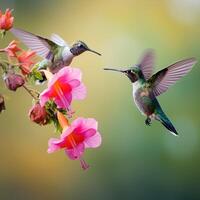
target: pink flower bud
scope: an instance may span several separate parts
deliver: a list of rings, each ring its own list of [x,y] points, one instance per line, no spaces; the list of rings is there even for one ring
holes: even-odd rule
[[[3,95],[0,94],[0,114],[4,109],[5,111],[5,104]]]
[[[12,28],[13,24],[14,18],[11,13],[12,11],[10,9],[6,9],[5,13],[3,14],[0,9],[0,29],[3,30],[7,31],[8,30],[11,28]]]
[[[17,74],[16,74],[13,72],[9,72],[4,76],[4,80],[6,85],[9,90],[16,91],[17,89],[18,88],[24,85],[25,82],[23,77],[21,75]]]
[[[43,107],[38,103],[37,103],[30,109],[29,114],[30,120],[40,125],[46,125],[48,122],[48,116],[46,111],[44,107]]]
[[[2,49],[7,53],[9,57],[17,57],[17,54],[16,53],[22,50],[18,47],[18,42],[14,40],[11,42],[10,43],[5,49]]]
[[[28,50],[29,51],[24,51],[17,57],[20,64],[20,68],[23,74],[24,75],[28,75],[31,71],[31,66],[35,63],[32,60],[33,57],[36,53],[32,51]]]

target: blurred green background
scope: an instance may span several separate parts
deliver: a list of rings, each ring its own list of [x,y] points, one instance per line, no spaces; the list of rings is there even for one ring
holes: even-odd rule
[[[122,199],[147,200],[191,200],[200,199],[200,110],[199,106],[200,98],[199,90],[200,80],[200,64],[196,64],[190,74],[182,79],[167,92],[158,98],[164,110],[178,130],[180,137],[175,137],[169,134],[166,129],[155,121],[150,128],[144,125],[145,118],[139,112],[132,101],[131,85],[128,79],[117,73],[109,73],[102,70],[103,67],[114,66],[130,66],[137,62],[142,52],[147,48],[155,49],[157,58],[155,70],[158,70],[178,60],[193,56],[200,60],[200,0],[75,0],[33,0],[0,0],[0,9],[14,8],[15,26],[43,36],[49,36],[53,33],[57,33],[70,43],[79,39],[83,40],[92,48],[102,53],[102,57],[95,56],[94,54],[86,53],[75,59],[72,66],[79,67],[83,70],[83,78],[88,90],[88,95],[86,100],[79,102],[74,102],[73,107],[76,111],[76,116],[93,117],[99,121],[99,129],[104,140],[100,148],[86,151],[85,158],[91,167],[88,171],[82,171],[78,161],[70,161],[62,151],[50,155],[46,154],[48,138],[57,136],[52,126],[48,127],[40,127],[30,122],[27,113],[32,104],[32,99],[21,89],[14,93],[6,89],[2,80],[0,84],[0,92],[5,95],[7,111],[0,114],[0,199],[20,199],[35,200],[54,199],[85,200],[93,199],[98,200]],[[9,33],[5,41],[0,40],[0,48],[4,47],[14,37]]]

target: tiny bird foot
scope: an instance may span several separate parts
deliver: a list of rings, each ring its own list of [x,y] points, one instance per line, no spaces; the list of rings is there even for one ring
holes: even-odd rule
[[[151,120],[148,116],[146,120],[145,119],[145,124],[149,126],[151,125]]]

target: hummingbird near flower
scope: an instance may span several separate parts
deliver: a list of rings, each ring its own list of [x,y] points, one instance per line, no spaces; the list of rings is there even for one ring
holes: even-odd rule
[[[55,73],[65,66],[69,66],[72,62],[73,58],[87,51],[94,53],[98,55],[102,55],[101,54],[89,48],[84,42],[80,41],[75,42],[72,46],[69,46],[61,37],[56,34],[52,34],[51,39],[48,39],[20,29],[16,28],[13,28],[9,30],[27,46],[33,51],[34,51],[40,56],[44,59],[35,65],[38,67],[38,70],[44,69],[48,69],[53,73]]]
[[[132,67],[125,69],[120,69],[104,68],[104,70],[110,70],[119,72],[127,76],[131,80],[133,90],[132,91],[134,101],[137,107],[142,114],[146,116],[145,124],[150,125],[152,120],[157,120],[161,122],[173,135],[178,135],[178,133],[173,125],[162,109],[156,97],[165,92],[172,85],[178,80],[185,75],[192,69],[193,65],[197,62],[195,58],[190,58],[183,60],[177,62],[163,69],[152,75],[154,63],[154,54],[153,50],[147,50],[141,58],[140,62]]]

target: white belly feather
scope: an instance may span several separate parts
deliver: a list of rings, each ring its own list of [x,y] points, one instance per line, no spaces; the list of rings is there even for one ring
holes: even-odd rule
[[[65,64],[66,65],[70,65],[74,56],[71,52],[69,47],[65,47],[62,53],[63,60]]]
[[[132,84],[132,93],[134,101],[137,107],[142,114],[144,114],[143,110],[140,103],[138,102],[136,98],[136,94],[141,87],[141,84],[137,81],[133,83]]]

